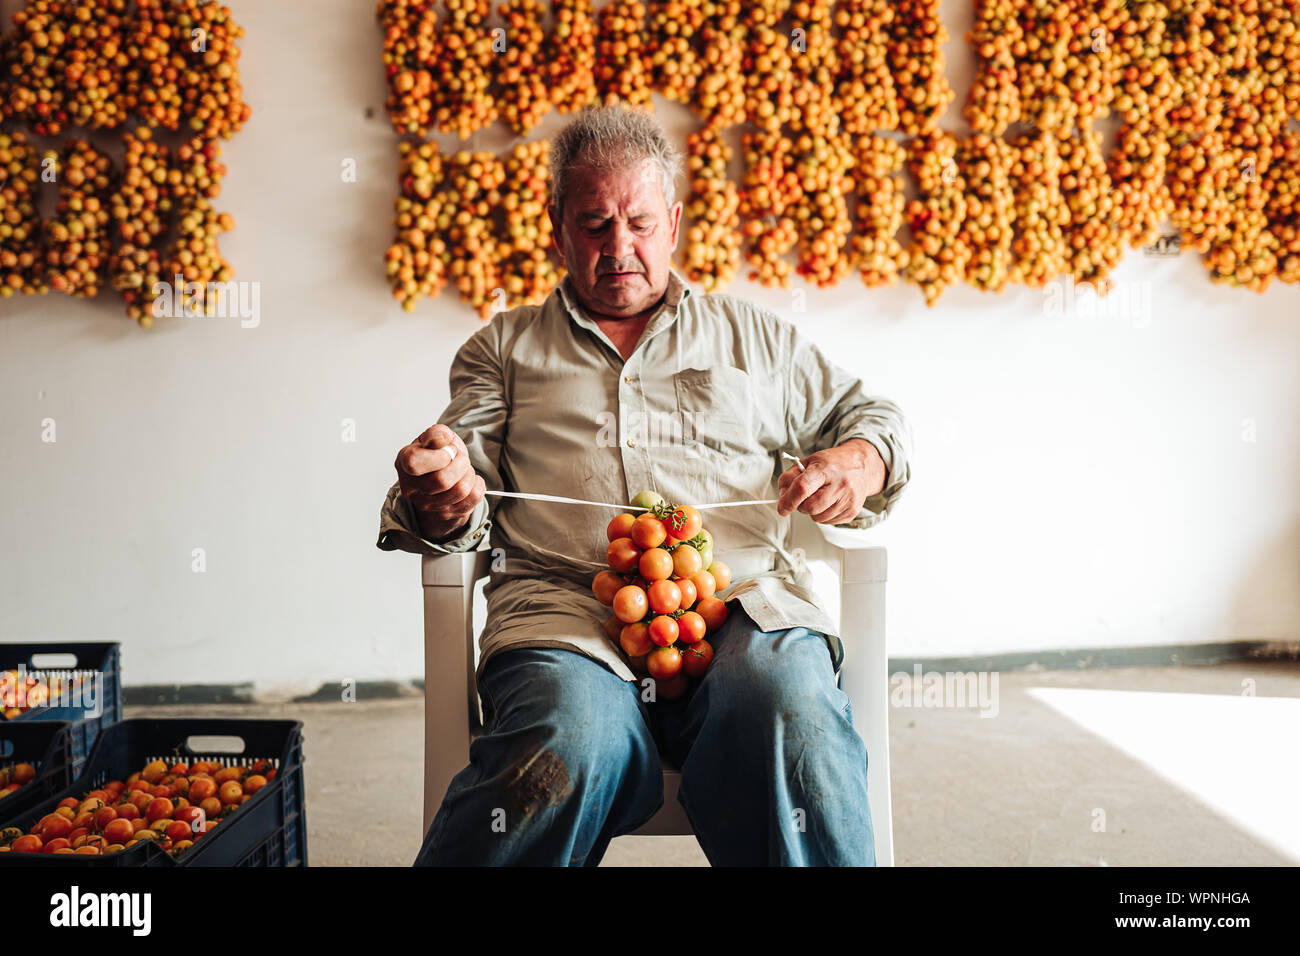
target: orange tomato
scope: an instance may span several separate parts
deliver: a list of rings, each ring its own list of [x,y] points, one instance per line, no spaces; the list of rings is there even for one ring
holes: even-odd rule
[[[683,654],[683,668],[685,673],[692,677],[702,677],[714,657],[714,650],[707,640],[700,640],[686,648]]]
[[[700,599],[713,598],[717,589],[716,581],[708,571],[702,569],[689,576],[696,586]]]
[[[674,571],[674,561],[669,552],[661,548],[655,547],[644,552],[639,558],[638,569],[641,575],[649,582],[667,579]]]
[[[680,634],[678,639],[685,644],[694,644],[702,640],[707,630],[707,626],[703,618],[697,611],[687,611],[677,619]]]
[[[47,853],[52,853],[64,848],[71,847],[71,842],[65,838],[55,838],[46,842],[42,848],[42,852]]]
[[[622,513],[611,519],[607,526],[607,537],[610,542],[623,537],[630,537],[637,516],[630,513]]]
[[[677,585],[682,595],[680,605],[684,609],[691,609],[698,599],[698,591],[693,581],[688,578],[681,578],[674,581]]]
[[[597,573],[593,579],[592,588],[594,595],[600,603],[606,606],[612,605],[614,596],[618,589],[625,585],[624,579],[617,573],[608,570]]]
[[[681,672],[682,664],[682,656],[674,647],[663,646],[651,652],[647,659],[646,666],[651,676],[658,680],[665,680],[675,677]]]
[[[243,794],[243,788],[239,781],[231,780],[222,783],[220,787],[218,797],[223,804],[229,804],[237,802],[239,797]]]
[[[682,577],[692,577],[702,570],[702,561],[699,551],[690,545],[680,545],[672,551],[672,559],[675,573]]]
[[[157,784],[167,772],[167,765],[161,760],[155,760],[148,764],[141,773],[140,777],[151,784]]]
[[[214,796],[210,796],[202,801],[199,806],[209,820],[220,816],[222,807],[219,799]]]
[[[224,767],[214,775],[213,779],[219,786],[228,781],[241,779],[246,774],[246,768],[241,766]]]
[[[16,838],[11,845],[12,852],[38,852],[42,849],[43,843],[39,836],[29,834]]]
[[[630,537],[621,537],[609,543],[606,553],[607,564],[615,571],[625,573],[631,572],[636,569],[641,553]]]
[[[626,585],[616,593],[613,604],[615,615],[625,623],[633,623],[644,617],[648,610],[648,599],[645,591],[639,587],[632,585]]]
[[[151,823],[161,819],[169,818],[174,810],[174,806],[170,798],[160,797],[152,800],[148,805],[145,812],[145,819]]]
[[[652,619],[648,631],[650,640],[661,647],[667,647],[675,643],[679,635],[679,629],[677,621],[669,615],[662,614]]]
[[[725,622],[729,613],[725,602],[714,597],[701,598],[695,609],[704,620],[709,631],[717,631]]]
[[[662,579],[654,582],[649,588],[648,597],[650,608],[658,614],[669,614],[681,607],[682,599],[682,593],[679,585],[670,580]],[[666,555],[661,549],[655,549]]]
[[[654,645],[648,634],[648,625],[640,622],[626,624],[622,629],[619,639],[621,648],[632,658],[643,656],[653,649]]]
[[[631,537],[636,545],[643,549],[655,548],[664,541],[668,533],[662,520],[648,512],[637,516],[633,525]]]
[[[103,834],[111,843],[123,843],[134,835],[135,829],[133,821],[124,819],[116,819],[109,822],[103,829]]]
[[[217,791],[217,785],[215,781],[209,778],[199,778],[192,780],[189,790],[188,797],[192,802],[201,802],[205,799],[214,796]]]

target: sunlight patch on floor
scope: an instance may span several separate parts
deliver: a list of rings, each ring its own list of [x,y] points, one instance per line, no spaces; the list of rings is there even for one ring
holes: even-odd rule
[[[1097,735],[1300,864],[1300,723],[1300,699],[1241,696],[1037,687],[1026,692],[1087,731]]]

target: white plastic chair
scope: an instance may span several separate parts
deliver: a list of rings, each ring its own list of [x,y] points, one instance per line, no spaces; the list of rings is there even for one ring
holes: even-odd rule
[[[799,515],[794,522],[790,548],[802,549],[814,578],[815,588],[831,621],[838,619],[845,652],[839,683],[851,702],[855,726],[866,745],[868,756],[868,789],[878,866],[894,865],[888,741],[888,682],[885,627],[886,548],[863,541],[864,531],[826,527]],[[490,550],[422,557],[425,635],[425,727],[424,834],[428,831],[453,777],[468,765],[470,741],[483,731],[475,677],[479,628],[474,621],[486,605],[475,584],[488,576]],[[691,835],[691,828],[677,797],[681,773],[664,759],[664,803],[658,814],[631,835]]]

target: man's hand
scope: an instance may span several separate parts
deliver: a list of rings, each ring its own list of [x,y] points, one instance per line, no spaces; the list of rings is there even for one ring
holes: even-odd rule
[[[875,446],[863,439],[853,438],[838,446],[816,452],[803,460],[804,470],[794,465],[780,476],[778,483],[780,494],[777,511],[783,516],[795,509],[810,516],[818,523],[837,524],[849,521],[858,514],[868,497],[879,493],[884,489],[887,476],[885,464]]]
[[[395,463],[401,494],[411,505],[418,519],[422,536],[431,541],[440,541],[466,523],[486,491],[485,482],[470,465],[468,451],[461,438],[445,425],[435,424],[398,452]]]

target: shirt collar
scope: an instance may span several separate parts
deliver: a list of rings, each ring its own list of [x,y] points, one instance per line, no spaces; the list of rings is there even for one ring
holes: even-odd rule
[[[655,322],[659,316],[666,312],[675,317],[682,302],[694,293],[683,277],[670,265],[667,285],[663,301],[659,310],[647,325]],[[591,324],[592,321],[581,307],[574,291],[570,275],[566,272],[556,287],[556,292],[566,311],[576,320],[583,324]]]

